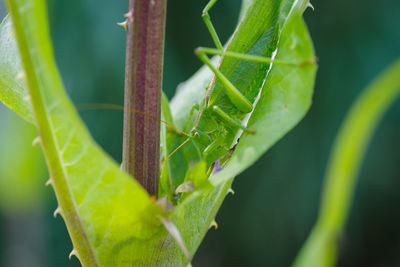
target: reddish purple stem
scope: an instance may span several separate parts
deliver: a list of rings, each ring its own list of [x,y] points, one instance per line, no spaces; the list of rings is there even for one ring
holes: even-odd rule
[[[133,176],[152,195],[157,196],[158,190],[159,164],[160,122],[150,117],[160,118],[164,46],[166,7],[166,0],[129,0],[129,12],[127,16],[127,35],[126,58],[125,80],[123,154],[123,169]],[[132,108],[143,111],[151,116],[142,116],[140,113],[131,112]]]

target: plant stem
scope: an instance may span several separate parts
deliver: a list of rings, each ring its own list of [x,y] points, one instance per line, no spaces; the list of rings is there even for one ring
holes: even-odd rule
[[[348,218],[356,180],[362,161],[374,132],[386,111],[397,97],[400,95],[400,59],[399,59],[389,67],[370,84],[357,99],[346,116],[337,136],[330,157],[324,184],[321,205],[317,222],[313,228],[311,233],[298,255],[293,266],[297,267],[320,266],[334,266],[337,260],[338,246],[338,237],[342,232]]]
[[[164,44],[166,9],[166,0],[129,0],[129,12],[127,16],[127,36],[126,57],[124,111],[123,156],[123,169],[136,178],[151,195],[158,195],[159,160],[160,122],[150,117],[160,118]],[[149,116],[131,112],[132,108],[146,112]]]

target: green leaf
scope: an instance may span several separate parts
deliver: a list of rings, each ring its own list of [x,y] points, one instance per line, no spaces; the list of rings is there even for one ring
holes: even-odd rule
[[[213,184],[217,184],[222,182],[235,176],[250,166],[274,144],[298,123],[305,115],[311,104],[316,71],[317,67],[313,64],[307,64],[297,67],[287,65],[273,64],[273,65],[267,76],[259,97],[259,99],[249,119],[248,127],[255,129],[255,134],[250,134],[245,132],[240,136],[240,140],[232,156],[223,170],[210,178]],[[305,62],[315,57],[312,42],[302,17],[303,12],[308,2],[309,1],[295,1],[289,10],[287,19],[280,18],[279,27],[281,32],[277,48],[276,60],[283,61]]]
[[[118,169],[118,165],[111,160],[93,141],[64,92],[61,80],[54,62],[43,0],[7,0],[8,6],[13,18],[20,52],[30,93],[35,121],[41,135],[42,144],[51,174],[53,186],[60,204],[62,213],[74,245],[84,266],[115,266],[134,265],[181,266],[187,261],[182,251],[161,224],[158,216],[166,216],[136,181]],[[249,123],[256,128],[256,135],[243,134],[232,158],[221,172],[214,175],[207,181],[197,183],[198,177],[194,180],[199,186],[182,201],[173,211],[171,216],[192,256],[193,256],[216,214],[231,185],[234,176],[249,166],[301,119],[310,104],[315,69],[314,65],[300,68],[290,66],[274,65],[268,74],[264,87],[257,105]],[[312,45],[301,17],[306,1],[273,1],[255,0],[250,4],[265,5],[266,10],[271,7],[275,13],[274,22],[270,25],[277,29],[278,38],[269,52],[278,48],[277,59],[303,60],[313,56]],[[206,87],[212,77],[211,72],[206,69],[193,79],[193,83],[186,83],[179,92],[171,107],[175,122],[180,128],[185,125],[193,105],[203,100]],[[238,44],[247,42],[246,35],[236,33],[253,30],[240,24],[232,39]],[[253,16],[260,16],[254,8],[244,13],[243,20],[254,20]],[[162,110],[165,118],[170,117],[167,110]],[[22,104],[23,96],[14,101]],[[11,83],[10,89],[17,91],[16,87]],[[193,172],[204,171],[203,166]],[[171,193],[173,186],[164,190]],[[282,107],[287,107],[286,113],[281,111]],[[189,157],[185,154],[186,161],[190,164]],[[18,52],[13,48],[16,57]],[[167,151],[167,145],[165,140],[164,145]],[[299,103],[292,103],[300,99]]]
[[[165,216],[163,211],[136,181],[120,170],[118,165],[103,152],[94,142],[64,92],[63,86],[55,64],[48,30],[47,17],[44,1],[40,0],[31,1],[18,0],[16,1],[7,1],[7,6],[12,16],[19,48],[34,114],[36,124],[40,133],[41,144],[46,157],[51,177],[50,181],[54,189],[60,206],[57,210],[64,219],[77,254],[83,266],[123,266],[130,264],[150,265],[157,261],[159,254],[166,253],[162,250],[153,253],[153,249],[159,247],[176,249],[176,243],[165,243],[165,239],[169,237],[157,216]],[[18,53],[13,47],[8,51],[1,51],[8,54],[15,53],[11,56],[17,59]],[[9,89],[20,90],[11,81]],[[18,104],[6,103],[13,107],[19,107]],[[16,97],[15,102],[24,100]]]
[[[33,123],[33,116],[30,103],[28,102],[29,96],[24,76],[25,76],[24,72],[22,71],[21,60],[17,51],[17,46],[12,26],[12,20],[7,16],[0,25],[0,101],[28,121]]]
[[[194,190],[197,190],[201,188],[205,182],[207,182],[206,166],[206,162],[205,161],[201,161],[196,164],[191,166],[190,166],[186,174],[184,182],[178,188],[176,192],[180,193],[179,202],[181,202],[185,200],[187,196],[191,194]],[[178,191],[180,189],[183,191]]]
[[[196,250],[209,227],[228,192],[235,176],[244,170],[252,164],[275,143],[301,120],[310,106],[316,71],[316,66],[312,64],[297,67],[274,64],[266,77],[257,105],[249,120],[249,126],[255,128],[256,134],[243,133],[237,146],[231,158],[223,170],[211,176],[208,182],[188,196],[174,211],[173,220],[181,231],[187,246],[192,253]],[[279,31],[276,50],[277,50],[276,60],[295,62],[301,62],[314,58],[314,52],[312,42],[306,28],[302,15],[308,1],[281,1],[279,6],[275,1],[263,1],[264,6],[272,5],[280,8],[282,15],[277,18],[275,26]],[[195,104],[199,104],[204,99],[205,89],[213,74],[203,66],[190,80],[180,86],[177,94],[171,102],[171,108],[175,121],[180,128],[188,121],[190,108]],[[254,16],[258,10],[254,8],[245,13],[244,20],[248,16]],[[240,23],[231,40],[235,39],[244,23]],[[238,41],[247,42],[242,36]],[[242,73],[248,73],[243,68]]]
[[[175,125],[171,113],[168,100],[165,94],[162,94],[162,98],[161,119],[165,122],[161,124],[161,138],[160,142],[161,146],[160,150],[162,155],[162,162],[160,180],[160,189],[159,196],[162,197],[166,194],[172,202],[175,190],[183,181],[187,168],[187,163],[182,151],[180,150],[174,151],[184,140],[187,136],[180,137],[176,129],[168,125]],[[173,152],[175,155],[167,160],[167,157]]]
[[[215,115],[211,108],[201,108],[201,114],[196,127],[209,136],[208,140],[200,141],[199,150],[202,151],[213,142],[219,142],[214,152],[208,153],[207,160],[208,166],[217,159],[223,156],[225,160],[233,155],[225,169],[219,176],[224,176],[226,180],[236,175],[251,165],[277,141],[300,121],[310,106],[316,70],[316,66],[312,61],[315,57],[312,44],[302,17],[303,12],[309,1],[281,0],[283,1],[253,1],[228,44],[226,50],[242,53],[247,53],[253,55],[274,56],[276,52],[275,62],[292,62],[292,64],[283,64],[273,63],[270,70],[267,63],[257,63],[225,56],[220,63],[220,69],[226,76],[242,93],[249,100],[255,103],[254,111],[248,116],[248,129],[255,129],[255,134],[239,133]],[[208,106],[216,105],[222,108],[230,117],[240,121],[245,120],[245,115],[234,106],[222,89],[224,85],[217,80],[212,83],[213,89],[209,97]],[[198,102],[199,87],[197,91],[181,89],[173,100],[172,113],[178,114],[179,118],[174,118],[179,124],[185,118],[189,118],[187,110],[181,111],[194,103]],[[233,154],[226,149],[232,146],[239,135],[240,141]],[[207,77],[207,72],[195,76],[193,80]],[[191,102],[190,93],[196,95],[197,101]],[[188,85],[192,86],[192,81],[188,81]],[[254,149],[251,154],[246,155]]]
[[[364,91],[355,102],[346,116],[337,136],[331,154],[326,174],[319,217],[317,222],[295,261],[294,265],[299,267],[328,266],[334,266],[336,261],[337,247],[337,241],[341,232],[342,232],[348,216],[355,185],[355,181],[359,171],[361,163],[373,134],[386,111],[400,94],[400,58],[390,66],[371,83]]]
[[[194,105],[199,105],[204,98],[206,92],[206,88],[213,76],[212,71],[208,67],[204,65],[189,79],[178,86],[175,96],[171,99],[170,106],[171,112],[176,126],[180,129],[184,129],[186,124],[189,119],[189,115],[190,111]],[[216,65],[218,58],[216,57],[211,61]]]
[[[200,161],[200,162],[190,168],[190,170],[186,173],[185,182],[192,182],[195,188],[199,188],[207,179],[206,172],[206,164],[204,161]]]
[[[194,255],[202,240],[212,224],[219,209],[231,186],[233,179],[230,180],[215,186],[209,183],[210,182],[203,183],[201,187],[197,189],[186,197],[183,202],[178,205],[174,210],[172,216],[172,220],[180,231],[184,241],[191,254]]]
[[[239,16],[239,22],[243,16],[244,16],[248,9],[248,8],[251,4],[253,0],[243,0],[242,3],[241,10]]]
[[[0,139],[0,209],[4,212],[27,212],[36,210],[43,205],[45,198],[45,189],[44,185],[47,176],[43,157],[38,146],[33,147],[32,142],[36,136],[36,128],[31,124],[29,124],[10,111],[0,106],[0,118],[1,124]]]

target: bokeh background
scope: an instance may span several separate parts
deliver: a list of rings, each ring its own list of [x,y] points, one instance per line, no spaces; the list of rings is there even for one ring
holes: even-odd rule
[[[320,60],[313,103],[310,111],[301,123],[269,151],[252,167],[236,178],[233,188],[237,194],[228,196],[217,217],[218,230],[210,230],[194,259],[193,266],[289,266],[308,234],[316,218],[324,172],[334,137],[346,112],[356,97],[368,82],[400,55],[400,0],[339,0],[333,1],[313,1],[315,11],[308,10],[305,15]],[[68,260],[67,256],[72,247],[62,219],[51,217],[56,204],[52,190],[43,186],[47,176],[39,150],[29,146],[35,130],[5,108],[0,107],[0,266],[79,266],[77,259]],[[124,31],[115,23],[123,20],[128,1],[62,0],[48,0],[52,35],[57,61],[69,94],[75,103],[123,103],[123,84],[125,41]],[[359,176],[349,221],[340,241],[341,246],[339,266],[400,266],[400,145],[400,104],[398,100],[386,115],[373,139]],[[178,84],[191,76],[201,65],[192,52],[196,46],[211,46],[212,42],[200,17],[201,11],[208,0],[169,0],[168,9],[164,81],[164,90],[171,99]],[[122,134],[122,113],[117,111],[93,110],[80,113],[97,141],[117,160],[121,160]],[[235,27],[240,6],[240,0],[220,0],[210,14],[222,39],[226,41]],[[0,1],[0,18],[5,16],[4,4]],[[18,159],[24,167],[13,165],[13,160]]]

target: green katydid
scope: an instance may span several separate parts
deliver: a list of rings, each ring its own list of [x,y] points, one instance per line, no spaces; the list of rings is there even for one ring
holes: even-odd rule
[[[182,131],[174,130],[167,133],[175,136],[175,143],[164,150],[162,164],[170,159],[177,151],[182,154],[177,161],[185,159],[185,163],[179,162],[174,165],[187,165],[191,162],[196,162],[203,159],[207,164],[207,168],[211,170],[215,161],[219,159],[223,161],[229,158],[238,137],[238,131],[242,130],[247,134],[252,134],[257,130],[247,126],[242,121],[252,110],[271,64],[279,64],[290,65],[294,67],[301,67],[306,64],[312,64],[315,59],[306,59],[301,62],[278,61],[273,59],[273,55],[279,40],[278,34],[279,30],[276,26],[279,19],[279,8],[273,8],[274,12],[270,12],[262,0],[254,0],[250,8],[259,12],[251,12],[260,16],[246,16],[241,23],[241,28],[224,48],[212,23],[208,12],[218,0],[210,0],[203,11],[202,17],[213,40],[216,48],[198,47],[195,52],[199,59],[212,70],[215,76],[208,87],[204,100],[198,105],[194,105],[187,120],[186,127]],[[177,186],[182,183],[187,167],[180,166],[179,175],[175,174],[176,170],[171,169],[167,179],[172,179],[170,192],[174,192]],[[219,67],[214,67],[207,55],[217,55],[221,57]],[[187,138],[177,147],[176,133]],[[172,123],[172,117],[163,119]],[[276,1],[276,5],[282,5],[282,1]],[[237,40],[249,40],[245,43]]]
[[[241,28],[251,28],[251,31],[236,32],[235,36],[224,49],[208,13],[217,0],[210,0],[202,12],[202,17],[216,47],[212,48],[199,47],[195,51],[198,58],[212,70],[215,76],[208,87],[204,101],[199,105],[193,106],[187,125],[194,121],[193,125],[190,131],[191,136],[183,143],[193,141],[192,152],[197,151],[197,155],[191,157],[192,162],[202,158],[207,161],[209,167],[233,147],[238,130],[252,134],[256,130],[243,125],[242,121],[252,110],[255,102],[271,64],[282,64],[300,67],[305,64],[312,64],[315,59],[307,59],[303,62],[290,62],[273,60],[273,55],[278,41],[276,23],[279,18],[277,12],[270,14],[262,0],[254,0],[250,8],[258,11],[259,17],[248,17],[241,22]],[[217,55],[221,57],[219,68],[213,65],[207,55]],[[243,44],[240,40],[243,35],[247,35],[248,43]],[[198,111],[197,116],[192,115],[196,110]],[[281,2],[277,1],[277,5],[281,5]]]

